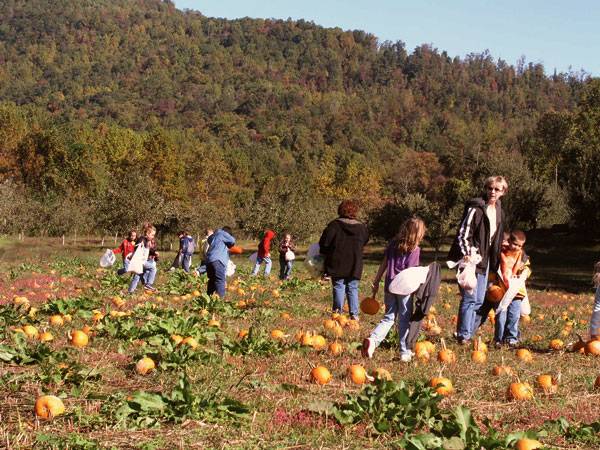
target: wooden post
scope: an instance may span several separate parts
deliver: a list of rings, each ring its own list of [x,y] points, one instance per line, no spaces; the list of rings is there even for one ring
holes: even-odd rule
[[[65,236],[63,233],[62,238],[62,246],[65,246]]]
[[[102,238],[101,245],[101,247],[104,247],[105,239],[104,235]]]
[[[118,232],[115,232],[114,241],[115,246],[117,242],[117,236]]]

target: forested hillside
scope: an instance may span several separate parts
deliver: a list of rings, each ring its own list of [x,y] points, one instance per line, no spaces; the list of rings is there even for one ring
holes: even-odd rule
[[[427,46],[407,50],[402,42],[381,42],[366,32],[323,28],[308,22],[247,19],[228,21],[177,10],[171,2],[148,0],[7,0],[0,3],[0,202],[1,232],[59,233],[75,231],[90,233],[121,230],[147,219],[169,229],[230,223],[252,234],[267,225],[290,229],[302,237],[315,233],[334,213],[333,205],[344,196],[362,200],[374,232],[388,234],[390,218],[416,211],[430,223],[430,240],[437,241],[451,227],[462,202],[489,173],[504,173],[512,187],[506,203],[512,222],[530,227],[570,221],[586,226],[595,223],[600,214],[589,210],[600,201],[597,187],[600,158],[600,82],[578,74],[545,75],[542,65],[521,62],[515,67],[486,53],[459,59]]]

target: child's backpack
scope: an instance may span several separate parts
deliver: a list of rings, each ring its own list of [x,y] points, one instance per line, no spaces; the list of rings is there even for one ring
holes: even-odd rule
[[[187,236],[183,238],[183,245],[182,252],[186,254],[193,254],[195,250],[195,243],[194,239],[190,236]]]

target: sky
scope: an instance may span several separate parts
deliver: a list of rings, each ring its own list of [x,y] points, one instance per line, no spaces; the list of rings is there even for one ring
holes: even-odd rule
[[[500,58],[513,65],[524,55],[526,62],[543,63],[547,74],[582,70],[594,76],[600,76],[600,0],[343,0],[173,0],[178,9],[194,9],[209,17],[221,17],[231,19],[244,17],[288,19],[304,19],[325,27],[339,27],[345,30],[361,29],[377,36],[380,41],[403,41],[409,51],[422,44],[430,44],[440,51],[446,50],[450,56],[463,57],[470,53],[480,53],[487,49],[496,60]]]

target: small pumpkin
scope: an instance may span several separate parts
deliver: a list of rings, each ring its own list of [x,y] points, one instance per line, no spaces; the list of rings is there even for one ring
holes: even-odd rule
[[[330,371],[326,367],[322,366],[317,366],[311,370],[311,380],[320,385],[326,384],[330,381],[332,377]]]
[[[507,392],[507,396],[509,400],[524,401],[533,399],[533,390],[528,383],[514,382],[509,385]]]
[[[451,380],[447,378],[439,376],[441,377],[435,377],[430,380],[430,386],[434,388],[439,395],[446,396],[450,395],[454,393],[454,389]]]

